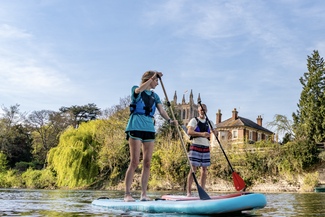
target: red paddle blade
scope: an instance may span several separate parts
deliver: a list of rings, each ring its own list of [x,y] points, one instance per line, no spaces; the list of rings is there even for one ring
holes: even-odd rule
[[[235,172],[233,172],[233,179],[236,190],[239,191],[243,190],[245,187],[246,186],[244,180]]]

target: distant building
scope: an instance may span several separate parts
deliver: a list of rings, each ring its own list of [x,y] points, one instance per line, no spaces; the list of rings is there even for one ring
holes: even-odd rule
[[[194,103],[192,89],[191,91],[189,101],[187,104],[185,101],[185,94],[183,94],[183,98],[181,103],[177,103],[177,97],[176,92],[175,90],[174,98],[173,102],[176,110],[178,110],[180,116],[182,121],[183,121],[184,126],[187,126],[190,120],[195,117],[199,116],[198,113],[198,105]],[[200,94],[198,96],[197,102],[201,101]]]
[[[256,123],[248,119],[238,116],[238,113],[235,108],[232,112],[232,117],[224,121],[221,120],[221,110],[218,110],[218,113],[216,115],[216,127],[218,131],[218,137],[221,143],[233,144],[234,143],[243,143],[245,139],[250,142],[254,142],[264,140],[270,140],[274,143],[274,133],[266,128],[262,127],[262,119],[260,115],[257,117],[257,121]]]
[[[221,110],[218,110],[218,113],[216,115],[216,123],[215,125],[218,131],[218,138],[222,144],[227,144],[231,145],[234,143],[243,143],[245,139],[250,142],[254,142],[262,140],[267,140],[271,139],[274,143],[274,133],[266,128],[262,127],[262,119],[259,115],[256,123],[246,118],[240,117],[239,118],[238,113],[235,108],[232,112],[232,117],[224,121],[221,120]],[[191,91],[188,104],[185,100],[185,94],[183,94],[182,102],[177,104],[177,95],[175,90],[174,98],[173,102],[175,107],[183,122],[183,128],[186,133],[187,129],[186,127],[191,119],[195,117],[199,116],[198,111],[198,104],[194,103],[192,89]],[[211,141],[215,144],[212,144],[217,146],[215,138],[212,134]],[[198,95],[197,102],[201,101],[200,92]]]

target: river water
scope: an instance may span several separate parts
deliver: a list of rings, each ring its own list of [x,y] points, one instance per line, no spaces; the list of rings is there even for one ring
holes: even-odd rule
[[[119,199],[123,198],[124,192],[118,191],[103,191],[81,190],[45,190],[23,189],[0,189],[0,216],[120,216],[124,217],[128,216],[153,217],[171,216],[194,217],[193,215],[175,214],[159,214],[136,212],[125,212],[116,210],[112,210],[91,205],[92,201],[100,197],[108,197],[112,199]],[[325,216],[325,193],[264,193],[267,199],[267,206],[263,209],[238,213],[231,215],[222,215],[225,216],[311,216]],[[185,195],[185,192],[148,192],[148,196],[152,198],[158,198],[165,194]],[[208,192],[209,196],[217,196],[231,194],[228,192],[219,193]],[[131,192],[135,199],[139,199],[141,192]]]

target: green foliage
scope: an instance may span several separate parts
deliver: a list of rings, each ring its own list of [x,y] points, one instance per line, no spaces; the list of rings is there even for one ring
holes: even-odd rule
[[[267,123],[267,127],[274,128],[275,128],[276,131],[278,135],[281,134],[289,135],[290,137],[294,136],[293,127],[293,122],[286,117],[285,115],[276,114],[272,122]]]
[[[63,133],[60,138],[60,142],[58,146],[50,150],[49,155],[49,164],[57,173],[57,186],[82,187],[88,186],[94,182],[99,171],[98,161],[97,163],[98,152],[100,148],[100,144],[96,141],[95,136],[102,119],[85,123],[82,123],[78,129],[70,128]]]
[[[35,169],[33,168],[35,168],[35,165],[31,162],[25,162],[21,161],[23,162],[17,162],[15,165],[15,169],[21,171],[25,171],[29,168]]]
[[[56,178],[54,172],[47,168],[48,169],[40,170],[34,170],[31,168],[28,169],[28,170],[21,175],[26,187],[31,188],[38,188],[40,189],[48,187],[54,187],[56,183]]]
[[[31,144],[32,140],[29,135],[28,129],[21,125],[21,124],[17,124],[19,125],[12,126],[10,130],[7,135],[5,143],[6,148],[6,152],[8,163],[9,168],[13,168],[17,162],[21,161],[25,161],[27,162],[32,160],[32,151]]]
[[[98,116],[100,113],[100,109],[93,103],[88,103],[88,105],[79,106],[75,105],[70,107],[64,107],[64,106],[59,109],[62,113],[68,113],[70,112],[74,117],[74,127],[76,128],[83,122],[87,122],[91,120],[96,120]]]
[[[19,123],[23,120],[25,114],[20,112],[19,109],[20,104],[16,104],[16,105],[11,106],[8,108],[3,105],[1,107],[2,110],[0,122],[0,131],[1,145],[1,149],[0,151],[4,151],[5,153],[10,154],[10,151],[7,149],[9,148],[11,143],[6,140],[8,136],[11,132],[13,127],[20,124]],[[9,154],[8,157],[10,157]]]
[[[18,188],[20,187],[24,187],[23,181],[20,174],[17,173],[17,170],[11,170],[11,169],[4,172],[0,173],[0,187],[14,187]]]
[[[96,134],[96,140],[102,145],[98,154],[98,164],[101,170],[101,175],[100,179],[107,179],[107,177],[103,174],[108,174],[108,178],[109,185],[114,185],[120,180],[124,178],[128,165],[130,161],[129,154],[130,156],[128,142],[125,138],[125,130],[128,122],[129,116],[129,111],[128,107],[122,107],[118,108],[114,108],[115,111],[106,119],[102,120],[99,125]]]
[[[317,172],[313,173],[310,173],[306,174],[303,181],[303,185],[302,190],[307,191],[313,191],[314,187],[316,187],[318,185],[319,181],[319,173]]]
[[[300,83],[302,84],[303,88],[298,105],[298,109],[296,113],[293,113],[294,125],[294,129],[295,133],[298,138],[305,138],[312,141],[316,142],[316,143],[325,141],[325,97],[324,93],[325,83],[325,65],[324,61],[322,57],[320,57],[319,52],[314,50],[312,56],[308,56],[307,60],[307,64],[308,72],[304,73],[304,76],[300,78]]]
[[[297,141],[287,143],[284,147],[281,148],[281,163],[280,161],[278,168],[279,166],[280,171],[289,172],[301,172],[306,169],[312,166],[318,162],[317,152],[317,148],[316,144],[307,140],[295,140]]]
[[[292,142],[289,142],[285,145],[281,145],[263,140],[254,144],[245,143],[242,149],[237,149],[235,146],[231,149],[226,150],[227,155],[234,169],[245,181],[248,186],[261,177],[271,176],[278,176],[282,174],[295,174],[304,172],[318,162],[317,146],[313,143],[307,140],[296,140]],[[232,173],[224,156],[219,148],[213,148],[211,152],[211,164],[209,171],[213,177],[217,177],[228,180]]]
[[[159,117],[160,121],[164,121],[163,122],[161,126],[159,126],[158,132],[158,136],[160,137],[164,137],[171,136],[172,139],[177,140],[178,140],[178,133],[175,127],[177,127],[169,124],[165,119],[160,116]],[[183,124],[181,117],[179,116],[179,112],[175,109],[174,104],[172,101],[170,107],[168,107],[166,99],[163,103],[163,107],[166,112],[167,112],[168,116],[172,118],[173,117],[171,113],[170,109],[172,109],[176,119],[177,120],[179,125],[182,126]]]
[[[150,167],[151,173],[149,184],[150,188],[155,186],[152,186],[163,181],[167,181],[173,186],[180,186],[185,188],[187,179],[187,176],[189,172],[189,167],[187,164],[187,159],[185,156],[184,150],[182,144],[178,140],[167,139],[171,137],[167,135],[167,138],[157,138],[155,146],[155,150],[152,157],[151,168]]]
[[[26,117],[25,123],[30,132],[33,139],[32,146],[33,144],[33,151],[34,159],[44,162],[47,160],[48,151],[52,148],[57,146],[59,142],[59,137],[60,133],[66,129],[66,128],[72,124],[69,117],[61,113],[48,110],[43,110],[39,111],[34,111]]]
[[[292,135],[288,133],[287,132],[283,138],[282,144],[285,144],[293,140]]]
[[[325,151],[322,151],[319,155],[318,157],[321,161],[325,161]]]
[[[7,162],[7,157],[3,152],[2,150],[0,153],[0,173],[1,173],[5,171],[6,171],[8,160]]]

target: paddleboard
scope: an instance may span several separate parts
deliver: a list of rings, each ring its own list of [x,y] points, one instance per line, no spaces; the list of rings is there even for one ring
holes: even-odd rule
[[[199,197],[191,197],[175,195],[164,195],[163,194],[162,199],[171,200],[198,200],[201,198]],[[218,199],[229,198],[236,197],[244,195],[251,194],[250,192],[240,192],[242,193],[237,193],[228,195],[218,196],[210,196],[211,199]]]
[[[128,211],[137,211],[153,213],[175,213],[198,214],[215,214],[235,212],[256,209],[260,209],[266,206],[267,203],[266,198],[263,194],[256,193],[258,194],[250,193],[252,194],[241,195],[237,196],[206,200],[195,199],[193,200],[166,200],[162,198],[151,201],[143,201],[127,202],[123,202],[123,200],[111,199],[98,199],[93,201],[91,205],[106,207],[110,209],[114,209]]]

